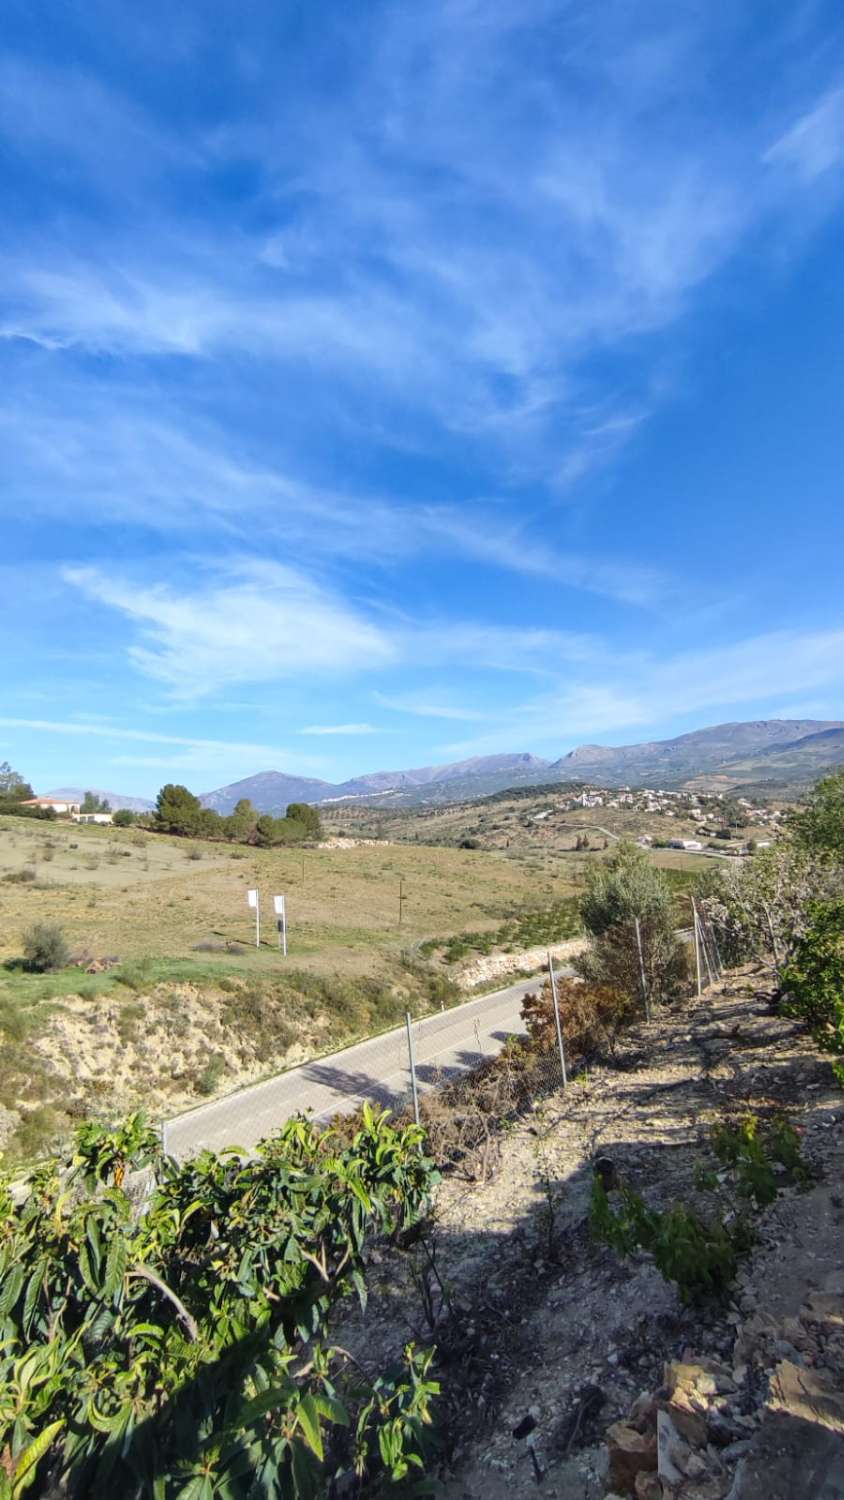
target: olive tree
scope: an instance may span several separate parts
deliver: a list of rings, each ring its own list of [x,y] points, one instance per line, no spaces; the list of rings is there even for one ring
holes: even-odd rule
[[[579,974],[592,984],[610,987],[627,996],[641,993],[643,968],[648,998],[663,1001],[681,993],[688,979],[687,956],[676,934],[672,895],[664,875],[651,864],[645,851],[630,843],[620,843],[607,859],[587,872],[585,891],[580,903],[581,918],[591,940],[586,951],[573,961]],[[639,954],[639,938],[641,942],[641,964]]]

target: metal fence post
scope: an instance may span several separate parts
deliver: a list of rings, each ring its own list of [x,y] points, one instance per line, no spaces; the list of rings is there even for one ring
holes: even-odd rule
[[[651,1017],[650,1004],[644,963],[640,921],[638,917],[634,918],[641,983],[646,1020],[650,1021]]]
[[[563,1087],[567,1088],[567,1075],[565,1054],[559,1007],[557,987],[552,956],[549,949],[548,956],[548,963],[556,1030],[561,1067]]]
[[[696,904],[693,899],[693,907],[695,919],[695,927],[698,937],[699,947],[702,954],[708,978],[708,987],[711,987],[714,981],[713,973],[706,942],[705,933],[697,909]]]
[[[420,1124],[419,1102],[416,1075],[416,1068],[411,1015],[409,1010],[406,1014],[406,1024],[408,1051],[414,1115],[416,1125]]]
[[[700,937],[697,910],[694,898],[692,896],[691,903],[693,914],[693,926],[695,953],[696,973],[696,982],[697,996],[700,997],[702,993],[701,958],[700,955]]]
[[[713,926],[705,909],[699,915],[701,931],[705,946],[709,949],[713,962],[715,978],[720,980],[723,976],[723,967]]]

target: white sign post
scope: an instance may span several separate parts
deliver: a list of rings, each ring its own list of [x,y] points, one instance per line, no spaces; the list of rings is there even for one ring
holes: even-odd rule
[[[286,904],[284,895],[276,895],[274,898],[274,909],[278,920],[279,942],[279,946],[282,950],[285,957],[287,956]]]
[[[255,909],[256,919],[256,947],[260,947],[260,901],[258,889],[251,889],[247,891],[247,900],[249,907]]]

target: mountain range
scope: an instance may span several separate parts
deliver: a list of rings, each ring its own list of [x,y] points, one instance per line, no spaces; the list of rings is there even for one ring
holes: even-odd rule
[[[86,791],[90,791],[95,797],[106,800],[112,810],[127,809],[136,812],[150,811],[155,804],[150,799],[132,796],[92,787],[81,788],[75,787],[65,787],[50,790],[40,795],[82,803]]]
[[[469,800],[510,788],[575,781],[608,786],[623,784],[675,788],[688,784],[698,789],[729,790],[757,787],[786,794],[799,790],[825,771],[844,762],[844,722],[803,719],[729,723],[698,730],[671,739],[624,746],[582,745],[554,761],[524,753],[481,756],[443,765],[366,774],[338,784],[268,770],[202,795],[201,803],[223,814],[230,813],[239,799],[248,798],[261,811],[282,814],[291,801],[326,804],[354,800],[370,803],[384,796],[393,805],[414,805]]]
[[[583,744],[554,761],[526,753],[479,756],[447,764],[369,773],[338,783],[267,770],[201,795],[203,805],[227,815],[241,798],[248,798],[259,811],[282,815],[291,801],[328,804],[354,800],[371,804],[389,798],[390,805],[407,806],[471,800],[511,788],[578,782],[606,786],[630,785],[739,792],[757,790],[793,797],[831,768],[844,765],[844,721],[788,720],[776,719],[720,724],[669,739],[622,746]],[[113,808],[149,811],[154,804],[148,799],[90,787]],[[86,789],[62,786],[43,795],[82,801]]]

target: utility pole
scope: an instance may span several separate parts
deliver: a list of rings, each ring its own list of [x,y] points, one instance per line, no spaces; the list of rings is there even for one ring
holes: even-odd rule
[[[398,908],[398,924],[401,928],[403,919],[403,907],[405,902],[408,898],[404,895],[404,877],[400,877],[399,887]]]
[[[305,884],[305,855],[303,850],[302,855],[302,877],[301,875],[303,889]]]

